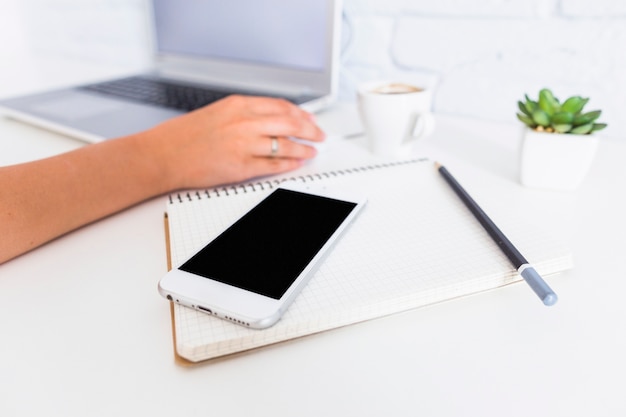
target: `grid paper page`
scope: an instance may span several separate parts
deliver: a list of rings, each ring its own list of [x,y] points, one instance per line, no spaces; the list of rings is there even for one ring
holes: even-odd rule
[[[276,325],[264,330],[249,329],[179,305],[174,306],[177,354],[191,361],[204,360],[310,334],[505,285],[520,279],[508,260],[429,162],[413,162],[346,173],[335,176],[313,178],[335,187],[360,191],[368,197],[367,205],[327,257],[308,284]],[[194,195],[168,205],[172,262],[176,266],[194,253],[269,193],[269,189],[259,190],[252,192],[232,192],[227,196],[200,198]],[[572,267],[568,249],[560,247],[548,236],[529,235],[527,225],[519,225],[519,220],[507,219],[504,231],[541,273],[546,275]],[[244,262],[246,257],[242,254],[233,254],[233,262]]]

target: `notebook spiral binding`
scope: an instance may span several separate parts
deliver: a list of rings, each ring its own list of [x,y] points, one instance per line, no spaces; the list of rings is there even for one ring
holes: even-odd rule
[[[241,193],[255,192],[275,188],[284,182],[289,181],[313,182],[317,180],[353,174],[354,173],[415,163],[427,161],[428,158],[415,159],[389,162],[369,165],[345,169],[340,169],[326,172],[296,176],[281,178],[277,179],[235,184],[208,189],[174,193],[168,196],[169,204],[181,203],[188,201],[224,197]]]

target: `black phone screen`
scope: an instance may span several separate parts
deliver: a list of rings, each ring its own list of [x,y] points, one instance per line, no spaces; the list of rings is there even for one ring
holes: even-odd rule
[[[284,189],[277,189],[180,267],[181,270],[279,300],[294,281],[306,267],[355,207],[355,203]]]

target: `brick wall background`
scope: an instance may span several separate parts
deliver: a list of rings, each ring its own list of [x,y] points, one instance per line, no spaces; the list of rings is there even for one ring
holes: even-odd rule
[[[622,136],[626,129],[626,119],[620,115],[626,110],[626,2],[614,0],[392,0],[346,0],[345,9],[352,27],[345,34],[353,39],[345,52],[342,85],[347,97],[360,80],[371,78],[405,78],[434,87],[436,91],[434,110],[441,113],[455,114],[511,122],[515,120],[516,101],[528,93],[534,97],[542,86],[549,87],[559,97],[576,94],[592,97],[587,107],[604,109],[602,119],[610,124],[606,135]]]
[[[344,0],[345,11],[341,79],[341,99],[354,100],[354,87],[360,82],[376,78],[395,78],[435,88],[434,110],[438,112],[515,123],[516,101],[526,93],[535,96],[541,87],[550,87],[558,97],[576,94],[591,97],[588,109],[604,109],[602,120],[610,125],[605,132],[606,136],[622,137],[626,129],[626,119],[620,116],[626,109],[626,2],[618,0]],[[140,68],[148,63],[149,57],[142,52],[147,42],[145,21],[142,17],[143,0],[0,0],[0,21],[6,21],[3,36],[10,32],[14,54],[26,46],[41,54],[49,54],[127,68]]]

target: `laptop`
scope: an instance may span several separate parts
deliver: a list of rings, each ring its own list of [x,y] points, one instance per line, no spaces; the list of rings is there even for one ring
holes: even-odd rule
[[[96,142],[145,130],[163,121],[203,106],[230,94],[259,95],[284,98],[312,112],[320,110],[334,101],[337,96],[341,15],[341,0],[195,0],[191,1],[169,0],[152,0],[147,11],[153,34],[154,68],[147,72],[123,78],[0,100],[0,112],[10,117],[90,142]]]

